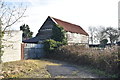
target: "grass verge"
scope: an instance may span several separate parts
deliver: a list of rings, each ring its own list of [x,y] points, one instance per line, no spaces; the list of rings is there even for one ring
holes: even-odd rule
[[[4,77],[5,78],[49,78],[52,76],[47,72],[46,67],[48,65],[59,65],[61,64],[57,64],[43,59],[44,60],[26,60],[16,61],[3,63],[2,74]]]

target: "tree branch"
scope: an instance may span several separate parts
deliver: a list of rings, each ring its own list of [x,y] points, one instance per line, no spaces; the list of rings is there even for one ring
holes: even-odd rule
[[[3,24],[3,28],[2,31],[4,31],[9,27],[13,25],[18,22],[19,22],[19,21],[23,16],[24,18],[24,15],[26,11],[27,6],[26,8],[24,5],[24,9],[22,3],[19,5],[17,5],[13,6],[15,5],[10,5],[10,6],[6,4],[5,3],[4,1],[0,1],[0,19],[1,19]]]
[[[15,18],[15,22],[14,20],[10,25],[9,23],[11,19],[12,15],[12,13],[10,19],[8,20],[8,24],[7,25],[4,29],[3,31],[7,30],[6,29],[14,24],[20,19],[24,16],[26,9],[25,9],[23,13],[16,19]]]

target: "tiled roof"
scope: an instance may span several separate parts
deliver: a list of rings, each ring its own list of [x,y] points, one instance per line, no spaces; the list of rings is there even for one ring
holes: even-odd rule
[[[38,43],[40,39],[38,38],[40,37],[35,37],[25,40],[24,40],[21,42],[28,43]]]
[[[64,21],[61,20],[56,18],[51,17],[55,22],[56,23],[62,27],[63,27],[65,31],[69,31],[70,32],[83,34],[88,36],[88,33],[83,30],[80,26],[74,24]]]
[[[24,40],[21,42],[28,43],[38,43],[40,41],[44,41],[46,39],[50,39],[50,36],[48,35],[40,35],[26,40]]]

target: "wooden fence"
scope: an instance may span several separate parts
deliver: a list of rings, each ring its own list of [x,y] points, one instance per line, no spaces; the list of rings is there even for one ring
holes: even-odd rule
[[[23,49],[22,59],[34,59],[41,58],[45,56],[45,53],[43,47],[45,45],[41,44],[31,44],[25,43],[23,47],[25,48],[23,48],[24,50]]]

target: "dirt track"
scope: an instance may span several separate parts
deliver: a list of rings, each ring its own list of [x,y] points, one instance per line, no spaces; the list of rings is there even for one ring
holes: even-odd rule
[[[51,77],[55,78],[59,77],[57,78],[61,77],[66,78],[99,78],[103,76],[99,76],[95,74],[93,74],[93,73],[89,71],[90,70],[85,68],[79,67],[74,66],[76,65],[67,64],[69,63],[64,63],[57,61],[54,63],[60,64],[62,65],[47,65],[46,68],[49,73],[50,73]]]

